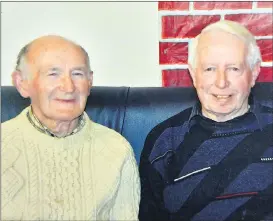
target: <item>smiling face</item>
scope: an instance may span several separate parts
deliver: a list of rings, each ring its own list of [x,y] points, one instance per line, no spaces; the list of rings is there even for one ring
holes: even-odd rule
[[[60,121],[71,121],[77,118],[83,113],[90,90],[92,82],[92,75],[86,62],[86,59],[82,50],[77,46],[61,38],[46,38],[38,40],[31,45],[27,55],[28,66],[30,74],[30,79],[28,80],[25,92],[25,97],[30,97],[33,110],[36,116],[43,122],[47,120]]]
[[[244,41],[240,39],[236,36],[222,31],[215,30],[203,33],[200,37],[197,48],[196,59],[196,67],[190,67],[190,72],[200,101],[202,106],[202,111],[203,115],[216,121],[226,121],[244,114],[248,109],[248,97],[252,86],[254,86],[258,69],[260,69],[258,65],[252,70],[250,69],[246,59],[248,51]]]

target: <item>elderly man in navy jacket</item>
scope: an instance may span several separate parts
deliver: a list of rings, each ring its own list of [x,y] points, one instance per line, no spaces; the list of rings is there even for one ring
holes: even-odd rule
[[[190,44],[189,51],[189,70],[200,101],[191,108],[183,111],[159,124],[148,134],[142,154],[140,165],[141,184],[142,185],[139,221],[190,221],[267,220],[273,220],[273,183],[272,178],[273,174],[272,115],[272,109],[258,104],[250,94],[251,89],[254,85],[260,71],[261,55],[253,35],[243,26],[237,23],[229,21],[220,21],[206,27]]]

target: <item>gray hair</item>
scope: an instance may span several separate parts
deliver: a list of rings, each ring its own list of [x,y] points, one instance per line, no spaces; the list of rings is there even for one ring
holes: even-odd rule
[[[17,57],[15,69],[16,71],[20,71],[21,72],[24,79],[26,79],[30,76],[29,73],[25,73],[28,72],[28,65],[27,56],[26,56],[28,52],[31,45],[31,43],[28,43],[20,50],[18,55]],[[85,57],[85,61],[88,67],[89,71],[91,71],[90,60],[89,56],[86,50],[81,46],[73,42],[76,46],[80,48],[83,53]]]
[[[242,25],[236,22],[231,21],[227,20],[222,20],[215,23],[209,25],[201,31],[201,33],[189,42],[188,51],[188,64],[190,64],[194,69],[196,65],[196,52],[199,39],[202,34],[209,31],[214,30],[221,30],[234,35],[238,37],[244,41],[248,48],[247,61],[247,62],[251,70],[257,63],[262,61],[261,57],[261,53],[259,48],[253,35]]]

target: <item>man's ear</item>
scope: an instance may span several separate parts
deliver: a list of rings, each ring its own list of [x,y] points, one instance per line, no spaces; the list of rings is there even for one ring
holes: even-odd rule
[[[27,79],[23,76],[22,72],[21,72],[17,70],[15,70],[12,74],[12,81],[13,85],[17,88],[18,92],[20,93],[22,97],[27,98],[29,97],[29,83]]]
[[[253,68],[251,72],[252,76],[251,83],[251,87],[252,87],[254,86],[259,75],[260,71],[261,62],[257,62]]]
[[[188,67],[193,83],[194,87],[196,87],[196,73],[194,68],[189,64],[188,63]]]

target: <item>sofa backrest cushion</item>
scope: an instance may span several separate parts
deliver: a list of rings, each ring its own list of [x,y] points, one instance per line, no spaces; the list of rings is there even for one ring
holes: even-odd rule
[[[93,87],[86,106],[86,111],[92,120],[115,130],[124,136],[130,143],[134,149],[135,155],[138,162],[147,135],[152,128],[169,117],[193,105],[197,98],[194,88],[172,88],[150,87]],[[1,86],[1,122],[6,121],[16,116],[26,107],[30,104],[30,100],[22,98],[17,91],[15,87],[9,86]],[[261,103],[267,106],[273,107],[273,83],[257,83],[252,92],[255,98]]]

